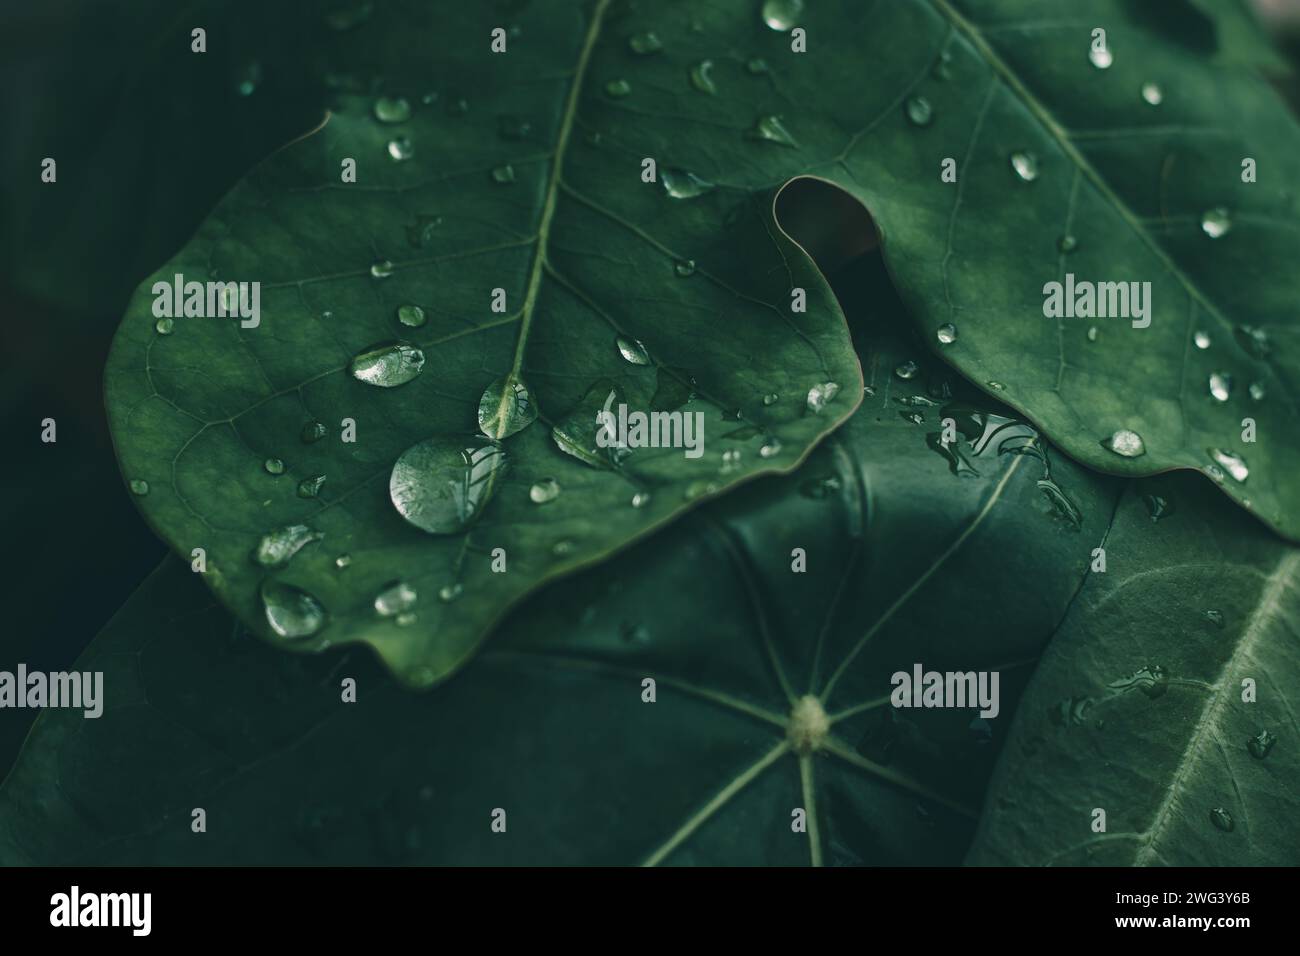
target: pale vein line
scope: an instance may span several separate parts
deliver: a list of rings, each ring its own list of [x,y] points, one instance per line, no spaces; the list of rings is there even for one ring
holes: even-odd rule
[[[645,860],[643,866],[649,867],[658,865],[662,861],[720,809],[769,767],[790,750],[788,741],[783,741],[736,777],[702,808],[691,817]]]
[[[1280,605],[1283,593],[1290,582],[1290,578],[1300,572],[1300,551],[1290,550],[1280,560],[1266,581],[1257,605],[1246,625],[1236,648],[1226,661],[1214,683],[1217,689],[1209,695],[1180,758],[1177,770],[1153,816],[1151,825],[1144,833],[1145,843],[1135,857],[1134,865],[1146,865],[1159,854],[1155,846],[1170,822],[1170,816],[1203,742],[1211,736],[1230,695],[1227,691],[1227,682],[1240,660],[1248,657],[1255,643],[1281,613]]]
[[[927,785],[907,775],[867,759],[859,754],[846,743],[836,737],[828,737],[822,746],[824,750],[859,770],[945,807],[966,817],[974,819],[978,816],[977,811],[936,791]]]
[[[820,697],[823,702],[829,699],[835,685],[850,664],[863,649],[871,638],[952,555],[956,553],[982,523],[1002,495],[1005,487],[1023,460],[1023,456],[1017,456],[1002,477],[982,509],[971,523],[961,534],[908,589],[904,591],[859,640],[843,660],[828,682]]]
[[[811,865],[818,868],[823,865],[821,845],[816,807],[813,759],[811,755],[804,753],[798,758],[804,806],[806,815]]]

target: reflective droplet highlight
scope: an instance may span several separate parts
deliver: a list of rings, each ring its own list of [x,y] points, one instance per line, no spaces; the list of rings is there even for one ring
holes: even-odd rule
[[[797,142],[778,116],[774,115],[765,115],[758,118],[750,134],[752,138],[792,148],[799,148]]]
[[[411,115],[411,108],[409,102],[403,97],[380,97],[375,102],[373,108],[374,117],[381,122],[391,124],[407,122]]]
[[[321,489],[327,480],[325,474],[305,478],[298,483],[297,490],[297,494],[299,498],[309,499],[318,497]]]
[[[914,126],[923,127],[929,126],[933,119],[933,108],[930,102],[924,97],[912,97],[906,102],[905,111],[908,119]]]
[[[397,460],[390,475],[390,500],[405,520],[430,534],[452,534],[461,531],[476,519],[493,496],[508,467],[508,458],[504,449],[497,441],[481,436],[467,438],[437,437],[424,440],[408,448]]]
[[[174,329],[174,320],[170,317],[164,317],[158,319],[155,324],[155,329],[158,334],[163,335],[168,335],[172,333]]]
[[[379,387],[395,387],[409,382],[418,376],[424,366],[425,358],[423,351],[409,343],[395,342],[375,346],[357,355],[349,365],[350,374],[359,381]]]
[[[936,333],[936,337],[939,343],[947,345],[955,342],[958,337],[958,331],[956,326],[950,322],[939,327]]]
[[[1136,432],[1121,428],[1100,443],[1108,450],[1122,457],[1135,458],[1145,454],[1145,445],[1141,436]]]
[[[632,89],[630,83],[625,79],[619,78],[608,81],[604,87],[606,94],[612,98],[619,99],[623,98],[630,94]]]
[[[300,438],[303,443],[308,444],[314,443],[325,437],[327,430],[325,425],[319,421],[311,421],[304,424],[300,432]]]
[[[417,305],[409,304],[397,307],[397,317],[400,323],[405,326],[414,328],[423,326],[427,320],[426,314],[423,308]]]
[[[266,534],[260,540],[253,554],[254,560],[264,568],[279,568],[285,566],[303,547],[324,537],[323,533],[303,525],[291,525]]]
[[[1201,227],[1204,233],[1213,240],[1228,234],[1232,226],[1231,214],[1227,208],[1217,207],[1204,212],[1201,219]]]
[[[690,71],[690,80],[693,87],[700,92],[710,95],[716,95],[717,89],[712,74],[714,62],[706,59],[694,65]]]
[[[1251,756],[1257,759],[1264,759],[1275,745],[1277,737],[1267,730],[1263,730],[1257,735],[1249,739],[1247,743],[1247,749]]]
[[[142,479],[134,479],[129,482],[129,486],[132,493],[138,496],[143,496],[148,494],[150,489],[148,482]]]
[[[1201,350],[1208,349],[1211,343],[1210,335],[1203,331],[1197,331],[1194,335],[1193,341],[1196,347]]]
[[[796,26],[805,9],[805,0],[764,0],[761,9],[761,16],[765,25],[776,32],[788,32]]]
[[[1098,49],[1094,48],[1090,48],[1089,59],[1093,66],[1102,70],[1107,69],[1113,64],[1113,56],[1107,48]]]
[[[1010,162],[1014,172],[1022,181],[1029,182],[1036,180],[1039,172],[1038,160],[1032,152],[1016,152],[1011,155]]]
[[[478,408],[478,422],[481,431],[490,438],[501,439],[514,435],[530,425],[537,419],[539,411],[526,384],[520,380],[509,382],[503,378],[492,382],[482,394]]]
[[[1235,824],[1233,818],[1228,810],[1222,807],[1215,807],[1210,810],[1210,819],[1214,826],[1218,829],[1225,832],[1229,832],[1233,831]]]
[[[616,346],[623,359],[632,365],[646,366],[653,363],[645,346],[639,340],[621,335],[616,338]]]
[[[819,414],[832,399],[838,394],[839,388],[838,384],[834,382],[826,382],[812,386],[807,393],[806,402],[807,407],[813,414]]]
[[[1233,382],[1231,375],[1224,372],[1212,372],[1209,378],[1209,393],[1214,400],[1221,403],[1227,401],[1230,396]]]
[[[561,494],[561,488],[558,482],[552,478],[546,478],[532,485],[529,492],[530,501],[541,505],[555,500]]]
[[[1249,469],[1244,459],[1234,453],[1218,448],[1211,448],[1206,450],[1213,461],[1217,463],[1231,477],[1239,483],[1245,482],[1249,476]]]
[[[414,149],[411,140],[407,137],[398,137],[389,141],[387,145],[387,152],[391,159],[398,162],[410,160],[414,154]]]
[[[312,594],[298,587],[267,578],[261,585],[260,594],[266,619],[273,632],[280,637],[288,639],[302,639],[316,634],[327,622],[327,613],[322,605]]]
[[[899,379],[906,380],[914,379],[919,374],[919,366],[915,361],[909,360],[895,367],[894,373]]]
[[[713,184],[701,179],[689,171],[678,169],[663,169],[660,174],[661,181],[665,190],[670,197],[678,199],[690,199],[695,198],[708,192],[714,188]]]
[[[378,614],[385,617],[393,617],[412,608],[417,603],[418,595],[414,587],[403,581],[395,581],[385,586],[383,590],[374,598],[373,605]]]
[[[277,458],[267,458],[263,464],[264,470],[269,474],[277,476],[283,474],[285,470],[285,466],[283,461]]]
[[[1155,106],[1159,106],[1163,101],[1163,92],[1160,86],[1153,82],[1148,82],[1143,85],[1141,91],[1142,98],[1148,105]]]
[[[648,55],[660,52],[663,48],[662,42],[652,30],[632,35],[628,41],[629,50],[638,55]]]

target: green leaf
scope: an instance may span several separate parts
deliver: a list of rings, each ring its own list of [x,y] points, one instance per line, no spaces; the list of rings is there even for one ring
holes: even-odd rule
[[[661,69],[686,82],[689,29],[663,34],[678,50],[644,58],[628,50],[631,22],[596,4],[540,3],[520,12],[503,55],[488,52],[500,14],[486,5],[464,5],[450,22],[429,18],[424,4],[391,4],[338,37],[337,69],[383,78],[380,96],[345,93],[324,129],[275,155],[224,200],[185,249],[139,288],[119,331],[106,373],[109,412],[122,469],[149,521],[182,556],[205,549],[208,581],[220,598],[264,637],[305,650],[365,641],[410,685],[432,684],[463,664],[505,610],[543,582],[600,560],[693,505],[757,474],[788,470],[856,406],[861,372],[841,313],[812,262],[771,221],[771,199],[799,151],[723,128],[699,144],[711,152],[703,186],[663,144],[681,131],[677,117],[641,116],[605,92],[608,82],[627,73],[648,92]],[[595,413],[612,394],[636,412],[669,394],[696,396],[683,410],[704,417],[704,455],[643,448],[618,461],[596,448]],[[154,284],[180,274],[192,281],[261,281],[260,322],[181,316],[156,331]],[[727,66],[728,96],[710,108],[773,97],[772,79]],[[252,560],[266,535],[311,542],[269,569]],[[400,580],[418,595],[414,610],[377,615],[375,599]],[[840,393],[817,415],[807,407],[808,391],[829,382]],[[641,148],[660,159],[657,182],[641,182]],[[751,10],[745,21],[768,47],[786,42],[759,25]],[[476,465],[461,474],[454,440],[474,449]],[[295,608],[267,619],[259,595]],[[339,181],[345,160],[357,160],[357,183]],[[795,288],[806,290],[807,312],[791,311]],[[344,419],[356,423],[356,443],[341,441]],[[500,446],[469,438],[482,427]],[[406,515],[394,509],[390,473]],[[500,288],[505,312],[490,310]]]
[[[969,466],[959,478],[949,456],[931,447],[944,407],[971,399],[919,351],[901,347],[878,323],[860,333],[872,390],[861,410],[793,475],[763,479],[684,519],[625,554],[532,596],[470,665],[434,691],[405,691],[358,650],[313,657],[280,654],[249,639],[183,566],[163,566],[91,647],[78,667],[106,670],[107,711],[98,721],[64,711],[43,714],[15,771],[0,790],[0,862],[228,863],[956,863],[1025,669],[1064,614],[1111,515],[1116,484],[1054,455],[1021,427],[991,419],[991,441],[957,444]],[[892,674],[919,662],[929,669],[1001,669],[1001,714],[984,723],[968,710],[896,711],[888,705]],[[883,272],[850,298],[881,319],[893,316]],[[357,679],[357,703],[340,703],[340,681]],[[207,834],[189,828],[193,807],[207,811]],[[1072,521],[1043,483],[1049,482],[1073,503]],[[506,834],[489,829],[496,807],[507,811]],[[791,831],[795,809],[807,811],[807,833]],[[920,359],[909,380],[892,373],[909,358]],[[645,678],[656,680],[656,701],[643,702]],[[803,549],[808,571],[794,573],[795,548]]]
[[[1209,866],[1297,865],[1300,759],[1293,701],[1297,675],[1295,620],[1300,619],[1300,549],[1288,546],[1224,505],[1208,486],[1182,475],[1138,483],[1124,495],[1106,544],[1108,571],[1090,575],[1028,686],[992,784],[970,862],[983,865],[1146,865]],[[1096,808],[1105,810],[1105,833],[1092,831]],[[1253,685],[1253,699],[1246,703],[1246,681]],[[1152,508],[1168,516],[1152,522]]]

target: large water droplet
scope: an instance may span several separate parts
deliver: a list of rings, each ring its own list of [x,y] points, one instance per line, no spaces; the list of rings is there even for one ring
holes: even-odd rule
[[[761,10],[762,21],[771,29],[780,32],[788,32],[798,25],[799,20],[803,14],[805,6],[804,0],[764,0]]]
[[[409,121],[411,114],[411,108],[409,102],[403,97],[380,97],[375,102],[373,108],[374,115],[380,122],[394,124]]]
[[[694,65],[690,71],[690,80],[695,89],[706,94],[715,95],[717,91],[715,82],[712,76],[714,61],[706,59]]]
[[[383,590],[375,597],[373,604],[376,611],[379,615],[386,617],[393,617],[412,608],[417,601],[418,595],[414,587],[403,581],[396,581],[384,586]]]
[[[398,306],[397,313],[397,318],[402,325],[413,328],[423,326],[427,319],[424,309],[417,305],[409,304]]]
[[[698,177],[689,171],[678,169],[663,169],[660,174],[661,180],[666,192],[673,198],[680,199],[688,199],[695,198],[713,189],[715,185]]]
[[[798,143],[784,125],[779,117],[775,115],[765,115],[758,118],[750,134],[752,138],[793,148],[799,148]]]
[[[1108,450],[1122,457],[1131,458],[1139,457],[1145,453],[1145,444],[1140,435],[1133,431],[1121,428],[1100,443]]]
[[[533,484],[529,493],[530,500],[535,503],[542,504],[555,500],[561,494],[561,488],[558,482],[552,478],[547,478]]]
[[[327,613],[319,601],[308,592],[295,586],[267,578],[261,585],[260,592],[266,619],[274,633],[283,638],[298,639],[309,637],[317,633],[327,622]]]
[[[263,567],[272,568],[284,567],[305,546],[324,537],[323,533],[302,525],[293,525],[276,530],[263,536],[254,552],[254,560]]]
[[[806,400],[807,408],[815,414],[819,414],[838,392],[840,387],[834,382],[826,382],[824,383],[816,384],[809,389]]]
[[[508,459],[504,449],[497,441],[481,436],[467,438],[433,437],[411,446],[397,459],[390,477],[390,497],[398,512],[410,523],[431,534],[452,534],[463,530],[480,514],[495,492],[508,467]]]
[[[619,335],[616,340],[616,346],[624,360],[633,365],[646,366],[653,363],[645,346],[639,340],[627,336]]]
[[[1223,372],[1212,372],[1209,378],[1209,393],[1218,402],[1226,402],[1230,396],[1233,380],[1230,374]]]
[[[638,55],[648,55],[660,52],[663,48],[662,42],[653,31],[646,31],[631,36],[628,41],[629,50]]]
[[[1257,735],[1249,739],[1247,743],[1248,752],[1256,759],[1264,759],[1270,752],[1277,740],[1276,736],[1267,730],[1263,730]]]
[[[648,504],[651,499],[651,495],[647,492],[638,492],[633,495],[631,502],[632,508],[641,508]]]
[[[924,97],[911,97],[906,104],[905,111],[910,122],[919,127],[926,127],[933,121],[933,108],[930,102]]]
[[[936,332],[936,337],[939,343],[947,345],[955,342],[958,337],[958,331],[956,326],[950,322],[939,327]]]
[[[1234,821],[1229,811],[1222,807],[1215,807],[1210,810],[1210,819],[1214,826],[1220,830],[1226,832],[1230,832],[1234,829],[1235,825]]]
[[[353,377],[368,384],[380,387],[395,387],[411,381],[419,374],[425,363],[424,353],[418,348],[407,343],[396,342],[377,345],[357,355],[350,364],[349,369]]]
[[[1039,170],[1038,161],[1035,155],[1030,152],[1021,151],[1012,154],[1010,158],[1011,165],[1016,175],[1025,182],[1032,182],[1037,178]]]
[[[1227,208],[1217,207],[1204,212],[1201,219],[1201,226],[1204,233],[1213,240],[1228,234],[1232,226],[1231,214]]]
[[[1218,448],[1211,448],[1206,450],[1210,457],[1228,473],[1233,479],[1239,483],[1245,482],[1249,476],[1249,470],[1244,459],[1234,453]]]
[[[478,409],[478,425],[485,435],[498,440],[514,435],[530,425],[537,419],[539,411],[525,383],[519,379],[509,383],[503,378],[492,382],[482,394]]]
[[[412,142],[409,137],[398,137],[389,141],[387,145],[387,152],[391,159],[398,162],[410,160],[414,155],[414,150]]]

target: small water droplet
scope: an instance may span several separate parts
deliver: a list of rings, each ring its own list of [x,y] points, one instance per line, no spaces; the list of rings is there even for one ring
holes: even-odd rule
[[[695,274],[696,268],[696,264],[694,260],[678,260],[674,265],[674,272],[679,277],[689,277]]]
[[[1141,95],[1143,100],[1148,104],[1152,106],[1159,106],[1163,101],[1163,92],[1160,86],[1153,82],[1146,82],[1141,89]]]
[[[398,137],[389,141],[387,145],[387,152],[391,159],[398,162],[410,160],[414,155],[414,150],[412,142],[409,137]]]
[[[1228,810],[1222,807],[1215,807],[1210,810],[1210,819],[1214,826],[1220,830],[1226,832],[1232,832],[1235,826],[1234,820]]]
[[[1058,251],[1064,254],[1068,254],[1074,252],[1078,247],[1078,242],[1076,237],[1069,234],[1059,237],[1057,245]]]
[[[790,132],[786,128],[778,116],[769,114],[759,117],[750,133],[751,138],[793,148],[799,148],[799,145]]]
[[[956,326],[951,323],[946,323],[938,328],[936,332],[936,337],[939,343],[947,345],[955,342],[958,337],[958,331]]]
[[[752,75],[762,75],[769,73],[769,66],[765,59],[758,57],[751,57],[746,64],[747,71]]]
[[[715,95],[717,91],[715,82],[712,76],[714,61],[706,59],[694,65],[690,71],[690,80],[695,89],[706,94]]]
[[[377,98],[373,106],[373,112],[376,119],[383,123],[394,124],[407,122],[411,115],[411,107],[408,101],[402,97],[385,97]]]
[[[779,401],[780,396],[776,393],[769,393],[763,397],[762,402],[764,406],[770,406]]]
[[[994,391],[1004,391],[1006,388],[1005,384],[995,381],[989,381],[985,384]]]
[[[156,332],[161,335],[168,335],[172,333],[174,329],[174,320],[170,317],[164,317],[158,319],[155,325]]]
[[[653,363],[645,346],[638,340],[620,334],[616,339],[616,346],[625,361],[634,365],[647,366]]]
[[[764,23],[771,29],[778,32],[788,32],[798,25],[798,21],[803,15],[805,4],[804,0],[765,0],[761,9],[761,16]]]
[[[1098,69],[1104,70],[1109,68],[1113,62],[1113,56],[1108,48],[1090,48],[1089,57],[1090,62]]]
[[[1203,331],[1197,331],[1194,335],[1194,343],[1197,348],[1201,350],[1208,349],[1211,343],[1210,335]]]
[[[515,182],[515,171],[511,165],[508,164],[492,168],[491,175],[493,181],[499,184],[507,184]]]
[[[531,501],[538,504],[547,503],[556,499],[560,494],[561,488],[558,482],[552,478],[547,478],[533,484],[530,489],[529,496]]]
[[[129,482],[129,486],[132,493],[138,496],[143,496],[148,494],[150,489],[148,482],[142,479],[134,479]]]
[[[934,113],[932,105],[925,97],[911,97],[907,102],[905,108],[907,117],[912,124],[919,127],[925,127],[931,124]]]
[[[800,486],[800,493],[805,497],[813,499],[823,499],[841,489],[841,483],[839,478],[835,476],[824,476],[803,481]]]
[[[510,382],[503,378],[492,382],[481,395],[478,411],[478,422],[481,431],[490,438],[501,439],[512,436],[532,424],[538,418],[539,410],[526,384],[521,379]]]
[[[337,556],[334,561],[335,567],[339,570],[345,569],[351,565],[352,561],[351,555],[347,553],[344,553]]]
[[[441,587],[438,593],[439,599],[445,603],[453,602],[463,594],[463,585],[458,582],[455,582]]]
[[[1175,510],[1173,505],[1166,497],[1156,494],[1146,494],[1143,499],[1153,522],[1156,522],[1172,514]]]
[[[390,477],[390,497],[397,511],[410,523],[431,534],[452,534],[463,530],[479,515],[492,497],[508,466],[508,459],[504,449],[498,442],[482,436],[463,438],[439,437],[427,439],[408,448],[396,461]]]
[[[826,382],[812,386],[807,393],[806,403],[808,410],[818,415],[832,399],[838,394],[839,388],[838,384],[834,382]]]
[[[1139,457],[1145,453],[1145,444],[1140,435],[1133,431],[1121,428],[1100,443],[1108,450],[1122,457],[1131,458]]]
[[[259,565],[269,568],[277,568],[285,566],[306,545],[322,539],[324,534],[304,525],[292,525],[269,533],[263,536],[253,554],[254,559]]]
[[[376,612],[383,617],[393,617],[411,609],[416,604],[418,597],[417,592],[414,587],[403,581],[394,581],[386,585],[374,599],[373,604]]]
[[[1267,393],[1262,383],[1256,382],[1249,385],[1249,394],[1252,400],[1257,401],[1262,401]]]
[[[1021,151],[1012,154],[1010,158],[1011,165],[1015,173],[1022,181],[1031,182],[1037,178],[1039,171],[1038,161],[1034,153]]]
[[[925,422],[925,418],[923,414],[919,412],[900,412],[900,416],[906,421],[915,425],[923,425]]]
[[[1086,334],[1087,341],[1095,343],[1099,337],[1099,330],[1097,326],[1090,326]]]
[[[1140,690],[1147,697],[1153,699],[1161,697],[1168,690],[1168,677],[1163,667],[1156,665],[1146,665],[1129,676],[1109,683],[1108,687],[1112,692],[1120,693],[1136,689]]]
[[[265,471],[269,474],[278,476],[284,473],[285,469],[284,463],[281,459],[275,458],[267,458],[264,462],[263,466]]]
[[[626,79],[620,78],[608,80],[604,87],[605,92],[610,98],[620,99],[629,95],[632,89],[630,84]]]
[[[325,437],[327,430],[326,426],[320,421],[309,421],[303,425],[300,434],[300,438],[303,443],[308,444],[314,443]]]
[[[692,199],[710,191],[714,188],[714,184],[708,182],[685,170],[677,169],[663,169],[660,174],[662,183],[666,192],[673,198],[680,199]]]
[[[299,498],[309,499],[318,497],[320,491],[326,481],[326,476],[322,474],[305,478],[298,483],[297,490],[297,494]]]
[[[915,378],[919,372],[919,366],[915,361],[909,360],[895,367],[894,373],[899,379],[906,380],[911,380]]]
[[[663,48],[662,42],[652,30],[632,35],[628,41],[629,50],[638,55],[649,55],[661,52]]]
[[[373,346],[355,357],[349,365],[350,374],[359,381],[379,387],[395,387],[409,382],[418,376],[424,366],[425,358],[423,351],[409,343],[395,342]]]
[[[1249,476],[1248,466],[1243,458],[1231,452],[1217,448],[1211,448],[1206,450],[1210,457],[1228,473],[1233,479],[1239,483],[1245,482]]]
[[[1203,617],[1210,623],[1217,627],[1222,628],[1224,624],[1224,617],[1221,611],[1215,610],[1208,610],[1204,612]]]
[[[1271,350],[1271,346],[1268,335],[1264,329],[1243,323],[1235,329],[1235,336],[1244,349],[1256,358],[1267,358]]]
[[[423,326],[427,320],[426,314],[423,308],[417,305],[409,304],[398,306],[397,313],[397,318],[402,325],[413,328]]]
[[[1224,207],[1217,207],[1204,212],[1201,219],[1201,226],[1204,233],[1213,240],[1228,234],[1232,226],[1231,213]]]
[[[693,500],[708,494],[714,494],[718,489],[718,485],[714,482],[701,480],[697,480],[690,483],[684,491],[683,496],[685,500]]]
[[[263,79],[263,69],[261,63],[255,60],[247,63],[243,66],[238,74],[236,88],[239,95],[246,97],[256,92]]]
[[[648,504],[651,499],[651,495],[647,492],[638,492],[633,495],[631,502],[632,508],[641,508]]]
[[[575,544],[571,540],[565,539],[561,539],[552,545],[551,552],[554,556],[561,557],[571,554],[575,548]]]
[[[505,114],[498,116],[497,126],[500,137],[510,141],[522,141],[528,138],[532,129],[530,121],[517,116]]]
[[[1277,737],[1268,730],[1263,730],[1257,735],[1249,739],[1247,743],[1248,752],[1256,759],[1265,759],[1276,743]]]
[[[1230,397],[1233,381],[1230,374],[1223,372],[1212,372],[1209,378],[1209,392],[1213,399],[1221,403],[1227,401]]]
[[[327,622],[327,613],[322,605],[312,594],[298,587],[267,578],[261,585],[260,592],[266,619],[274,633],[283,638],[298,639],[309,637],[317,633]]]
[[[766,440],[759,450],[760,457],[765,458],[771,458],[780,453],[782,447],[780,441],[774,437],[771,437]]]
[[[388,260],[378,260],[372,264],[369,271],[372,277],[377,278],[386,278],[391,276],[394,270],[394,266],[392,262]]]

